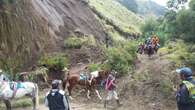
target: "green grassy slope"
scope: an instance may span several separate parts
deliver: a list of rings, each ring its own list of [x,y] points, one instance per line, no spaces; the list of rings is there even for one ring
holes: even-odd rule
[[[127,9],[119,3],[117,1],[111,0],[89,0],[89,3],[91,7],[96,9],[102,16],[113,23],[113,24],[117,26],[125,32],[131,33],[134,32],[139,32],[139,27],[142,22],[141,18],[140,18],[132,12]]]

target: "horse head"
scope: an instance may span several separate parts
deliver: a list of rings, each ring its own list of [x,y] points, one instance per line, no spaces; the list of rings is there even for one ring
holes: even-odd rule
[[[108,76],[110,72],[109,70],[102,70],[97,73],[99,73],[99,77],[103,78],[101,79],[106,79]]]
[[[65,76],[68,76],[70,74],[70,70],[66,67],[64,67],[62,71],[63,71]]]

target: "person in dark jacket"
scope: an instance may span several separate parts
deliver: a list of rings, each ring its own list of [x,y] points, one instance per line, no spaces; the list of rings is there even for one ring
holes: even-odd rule
[[[180,74],[180,79],[181,77],[182,83],[180,85],[179,89],[176,94],[176,98],[178,107],[178,110],[195,110],[195,80],[193,80],[192,75],[192,71],[191,69],[187,67],[182,67],[184,68],[177,69],[176,72]]]
[[[65,92],[59,89],[60,80],[59,82],[59,80],[55,80],[53,81],[52,82],[52,90],[50,90],[47,94],[45,98],[45,104],[48,108],[49,106],[49,110],[70,110],[69,105],[68,99],[65,95]]]

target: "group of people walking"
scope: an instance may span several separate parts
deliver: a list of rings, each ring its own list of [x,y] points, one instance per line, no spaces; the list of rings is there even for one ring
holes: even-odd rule
[[[145,50],[147,50],[151,49],[157,52],[160,47],[160,42],[158,37],[156,36],[158,35],[152,35],[152,36],[147,38],[144,42],[140,42],[138,46],[137,53],[144,54],[145,52]]]
[[[52,84],[52,88],[46,95],[45,100],[45,104],[48,108],[49,106],[49,110],[70,110],[70,106],[69,103],[68,98],[65,94],[65,93],[62,89],[61,91],[59,86],[61,82],[60,80],[53,80],[51,86]],[[106,92],[106,97],[104,101],[104,107],[107,108],[108,102],[114,98],[116,101],[118,106],[121,106],[121,104],[119,100],[118,94],[117,94],[116,90],[117,84],[116,86],[116,81],[115,81],[116,79],[113,74],[109,74],[107,78],[104,82],[104,84],[103,82],[104,88]],[[95,77],[94,75],[93,78]],[[94,73],[96,73],[95,71]]]
[[[192,76],[192,70],[188,67],[184,67],[182,68],[176,69],[176,71],[179,75],[181,80],[181,83],[176,93],[176,99],[178,107],[178,110],[195,110],[195,81]],[[60,90],[59,86],[60,82],[59,80],[55,80],[53,81],[52,82],[52,88],[47,94],[45,100],[45,105],[49,107],[49,110],[70,110],[70,107],[68,99],[65,95],[64,91]],[[111,74],[110,73],[104,84],[105,86],[105,90],[107,91],[107,95],[104,102],[104,106],[106,109],[109,100],[110,100],[114,97],[119,107],[122,104],[119,102],[119,98],[117,93],[116,90],[117,84],[116,86],[115,77]]]
[[[178,74],[181,80],[181,84],[180,84],[178,89],[176,92],[176,101],[178,106],[178,110],[195,110],[195,81],[193,78],[193,73],[191,68],[187,67],[183,67],[183,68],[176,69],[176,71]],[[63,90],[60,90],[60,86],[59,86],[61,82],[60,80],[53,80],[51,85],[52,87],[50,91],[46,94],[45,99],[45,104],[49,109],[50,110],[70,110],[70,106],[68,98]],[[104,107],[106,108],[109,101],[113,98],[116,100],[118,106],[121,106],[118,95],[116,91],[117,86],[116,81],[116,79],[113,74],[110,73],[106,79],[103,85],[106,92],[107,93],[104,102]],[[1,75],[0,80],[1,81],[5,81],[8,79],[2,75]],[[3,73],[1,69],[0,72],[1,74]],[[33,83],[32,85],[34,85]],[[34,93],[33,91],[32,93]]]

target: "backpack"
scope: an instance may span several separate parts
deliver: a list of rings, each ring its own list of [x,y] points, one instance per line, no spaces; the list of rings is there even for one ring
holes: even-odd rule
[[[189,94],[190,98],[189,96],[191,102],[195,102],[195,84],[192,83],[188,81],[183,81],[183,84],[187,87]]]

